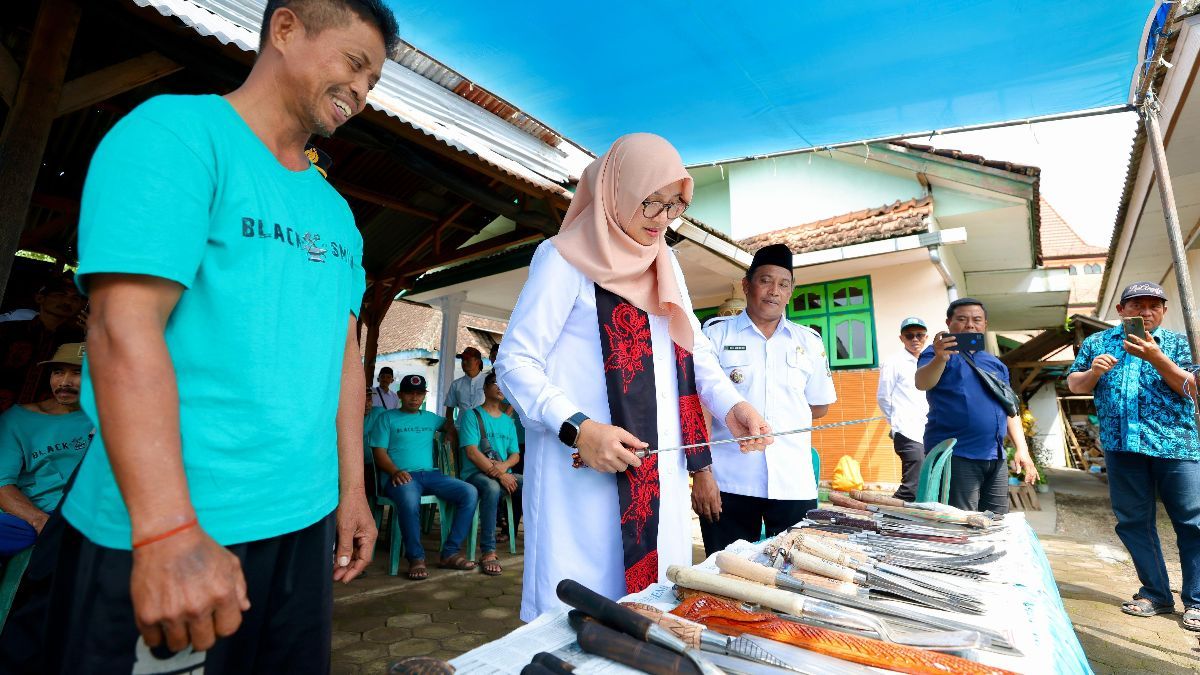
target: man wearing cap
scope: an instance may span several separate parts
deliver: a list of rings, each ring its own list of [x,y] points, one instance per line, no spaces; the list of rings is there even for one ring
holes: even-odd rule
[[[1142,586],[1121,608],[1124,613],[1142,617],[1174,612],[1174,601],[1156,527],[1156,496],[1161,499],[1177,537],[1182,573],[1181,598],[1184,606],[1183,627],[1200,632],[1200,450],[1191,395],[1195,390],[1195,380],[1184,369],[1193,362],[1186,337],[1161,326],[1168,305],[1164,290],[1153,282],[1135,282],[1124,289],[1115,310],[1123,318],[1141,317],[1147,339],[1126,332],[1122,324],[1084,339],[1066,382],[1072,393],[1094,395],[1117,533],[1128,550]]]
[[[899,339],[904,347],[881,367],[877,392],[877,403],[889,421],[894,448],[902,463],[902,482],[893,496],[904,501],[914,502],[925,452],[922,442],[928,409],[927,397],[915,387],[915,375],[919,356],[925,344],[927,329],[925,322],[918,317],[908,317],[901,322]]]
[[[78,317],[86,302],[77,289],[71,275],[55,275],[50,276],[34,296],[39,313],[31,319],[0,323],[0,412],[17,403],[31,403],[44,400],[50,395],[46,378],[42,377],[37,362],[50,358],[60,344],[77,343],[84,341],[84,332]]]
[[[0,416],[0,512],[0,556],[10,554],[31,544],[58,506],[68,480],[83,457],[93,425],[78,403],[84,346],[81,342],[61,345],[50,359],[37,364],[46,368],[51,396],[37,403],[16,405]]]
[[[385,366],[380,369],[377,377],[378,385],[372,389],[370,397],[372,406],[388,409],[394,409],[399,407],[399,399],[396,393],[391,390],[391,386],[394,381],[394,374],[392,368]]]
[[[793,292],[792,252],[782,243],[759,248],[741,284],[747,301],[745,313],[708,322],[703,331],[713,344],[722,367],[739,394],[766,418],[772,429],[785,430],[811,426],[814,419],[824,416],[836,397],[821,335],[789,320],[784,315]],[[813,475],[811,433],[780,437],[762,453],[742,453],[735,444],[713,445],[711,471],[696,472],[693,477],[693,507],[700,516],[706,552],[710,554],[739,539],[757,540],[765,523],[768,534],[777,533],[798,522],[817,505],[817,477]],[[722,419],[713,419],[713,441],[732,438],[733,434]]]
[[[467,560],[461,551],[462,541],[469,534],[478,499],[476,488],[464,481],[445,475],[435,467],[434,454],[435,433],[444,427],[445,419],[422,408],[427,394],[427,383],[423,376],[412,374],[403,376],[400,385],[401,408],[384,412],[375,423],[370,434],[370,442],[382,492],[396,505],[405,555],[409,562],[408,579],[422,580],[428,577],[425,556],[420,539],[420,497],[431,494],[454,506],[454,517],[442,548],[439,567],[460,570],[475,569],[475,563]]]
[[[982,302],[972,298],[960,298],[950,303],[946,315],[947,332],[938,332],[932,345],[920,354],[914,378],[916,388],[926,392],[929,407],[923,440],[927,451],[949,438],[958,439],[953,449],[949,505],[972,511],[990,511],[997,514],[1007,513],[1009,464],[1006,460],[1005,437],[1009,437],[1015,448],[1012,464],[1024,473],[1026,483],[1037,481],[1038,473],[1030,456],[1019,414],[1009,417],[1004,406],[969,362],[968,357],[982,371],[1005,383],[1010,379],[1007,367],[996,357],[982,350],[967,354],[952,333],[987,333],[987,314]]]

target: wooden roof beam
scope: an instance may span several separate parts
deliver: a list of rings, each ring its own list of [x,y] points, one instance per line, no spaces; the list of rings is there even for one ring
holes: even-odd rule
[[[388,196],[356,185],[341,179],[331,177],[330,181],[336,189],[344,195],[372,203],[389,209],[416,216],[431,221],[438,221],[441,216],[434,212],[411,206]]]
[[[485,240],[464,248],[460,248],[432,258],[422,260],[412,269],[406,270],[401,274],[397,271],[398,275],[403,279],[402,283],[411,286],[412,280],[428,270],[485,256],[518,245],[545,238],[542,232],[519,228],[511,232]]]
[[[11,109],[15,100],[21,71],[20,67],[7,48],[0,44],[0,99]]]
[[[155,51],[106,67],[71,80],[64,85],[56,116],[63,115],[80,110],[118,95],[145,85],[181,70],[183,66]]]

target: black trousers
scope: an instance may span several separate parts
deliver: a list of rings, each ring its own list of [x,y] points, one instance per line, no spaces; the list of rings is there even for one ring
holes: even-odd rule
[[[717,521],[709,522],[702,517],[700,521],[706,555],[710,555],[725,548],[730,544],[740,539],[753,542],[760,539],[765,522],[767,536],[774,536],[801,521],[807,512],[817,507],[818,500],[778,500],[721,492],[722,511]]]
[[[951,483],[949,493],[949,505],[965,510],[976,511],[991,511],[997,514],[1006,514],[1009,510],[1008,487],[1008,463],[1005,459],[987,460],[976,460],[953,456],[951,460]]]
[[[303,530],[267,539],[227,547],[240,559],[251,605],[235,635],[221,639],[207,652],[194,653],[189,649],[172,655],[162,647],[150,650],[141,639],[134,620],[129,584],[132,562],[131,552],[99,547],[67,524],[63,537],[50,602],[47,641],[42,651],[43,660],[35,670],[17,672],[98,674],[141,673],[225,675],[239,673],[280,673],[327,674],[330,668],[332,613],[332,564],[336,517],[332,514]]]
[[[907,502],[915,501],[919,482],[921,469],[925,456],[923,442],[911,439],[899,433],[893,433],[893,440],[894,448],[902,463],[902,483],[892,496]]]

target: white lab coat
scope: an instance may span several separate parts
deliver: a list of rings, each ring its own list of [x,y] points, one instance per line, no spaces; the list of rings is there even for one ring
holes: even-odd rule
[[[616,476],[587,469],[572,469],[571,450],[557,439],[561,424],[578,411],[598,422],[611,423],[593,283],[560,255],[550,240],[539,245],[495,364],[500,386],[519,413],[526,428],[524,495],[526,546],[521,617],[528,622],[543,613],[563,607],[554,590],[561,579],[570,578],[614,600],[626,594]],[[691,565],[690,493],[683,452],[660,454],[659,577],[661,581],[669,564]],[[642,439],[656,448],[681,445],[675,358],[666,317],[649,316],[656,390],[658,439]],[[696,380],[701,402],[721,420],[741,399],[725,376],[697,322],[693,319]],[[692,310],[681,270],[671,257],[689,317]]]

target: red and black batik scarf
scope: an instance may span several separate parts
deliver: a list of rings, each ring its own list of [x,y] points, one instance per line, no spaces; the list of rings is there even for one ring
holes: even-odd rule
[[[658,442],[657,414],[658,408],[650,327],[648,314],[619,296],[596,285],[596,301],[607,391],[612,424],[623,428],[655,447]],[[658,457],[654,455],[642,461],[641,466],[617,475],[624,563],[627,593],[639,592],[658,579],[659,478]],[[678,405],[683,444],[703,443],[709,440],[697,391],[693,355],[675,343],[674,359],[679,395]],[[712,463],[708,446],[685,452],[688,471],[696,471]]]

